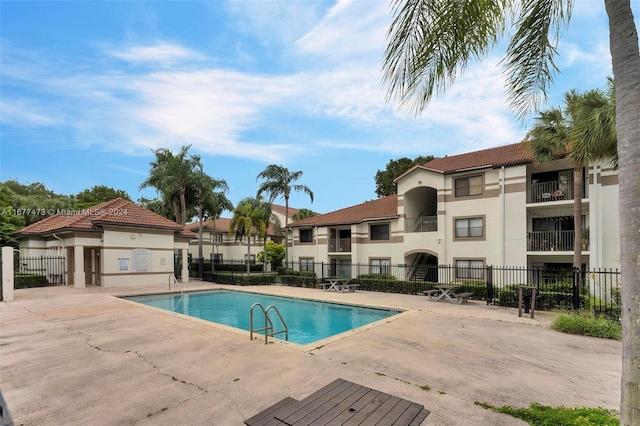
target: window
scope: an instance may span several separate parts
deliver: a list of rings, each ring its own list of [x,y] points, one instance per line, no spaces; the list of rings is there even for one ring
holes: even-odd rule
[[[370,273],[375,274],[390,274],[390,259],[370,259]]]
[[[214,244],[222,244],[223,235],[221,234],[214,234],[213,236]]]
[[[314,271],[314,263],[313,258],[301,258],[299,259],[300,271]]]
[[[455,238],[480,238],[484,236],[483,231],[483,219],[484,218],[480,217],[473,218],[455,219]]]
[[[248,256],[247,254],[244,255],[245,265],[247,262],[251,264],[255,264],[256,262],[256,260],[255,255],[252,254]]]
[[[308,243],[313,242],[313,234],[312,229],[300,229],[299,234],[300,232],[300,242],[303,243]]]
[[[371,225],[370,227],[370,240],[389,240],[389,223],[385,224]]]
[[[482,175],[475,175],[477,176],[472,176],[460,178],[455,179],[454,183],[455,187],[455,197],[463,197],[477,195],[481,195],[483,192],[483,180]]]
[[[484,264],[482,260],[455,260],[456,272],[456,278],[467,279],[484,279]]]

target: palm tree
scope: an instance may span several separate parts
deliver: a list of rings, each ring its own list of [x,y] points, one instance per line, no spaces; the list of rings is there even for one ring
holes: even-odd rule
[[[264,193],[269,194],[269,203],[273,203],[277,198],[282,197],[285,199],[285,253],[286,251],[288,230],[289,208],[289,202],[291,191],[303,192],[309,195],[311,201],[313,204],[313,193],[306,185],[292,184],[302,176],[302,171],[291,172],[282,165],[269,165],[262,172],[258,174],[257,179],[264,179],[257,192],[258,196]],[[284,260],[287,261],[286,255]]]
[[[269,218],[266,221],[267,230],[268,232],[269,225],[273,225],[275,234],[278,235],[282,233],[280,219],[276,215],[272,213],[272,204],[264,201],[260,195],[256,195],[256,200],[258,201],[260,210],[262,211],[263,218]],[[267,259],[266,255],[267,251],[267,240],[265,237],[263,240],[264,245],[263,249],[265,254],[263,266],[263,271],[266,272],[267,270]]]
[[[384,81],[388,88],[388,99],[397,101],[402,107],[413,106],[416,113],[422,111],[434,95],[444,91],[466,67],[470,60],[483,60],[508,32],[511,37],[504,62],[510,104],[521,117],[538,107],[553,79],[556,67],[553,61],[560,32],[569,22],[573,4],[572,0],[501,0],[497,1],[455,0],[392,0],[395,17],[388,32],[389,41],[383,65]],[[621,404],[621,425],[640,424],[640,369],[636,366],[640,355],[640,336],[637,326],[640,321],[640,269],[636,266],[640,254],[640,181],[637,177],[640,167],[640,74],[640,54],[637,31],[630,0],[603,0],[609,20],[609,39],[616,93],[616,123],[620,200],[622,318],[623,332],[623,358]]]
[[[572,158],[584,164],[590,163],[599,160],[610,160],[612,167],[618,168],[618,163],[615,96],[615,88],[613,79],[608,78],[606,91],[592,90],[585,93],[577,108],[573,125],[574,141],[572,152]]]
[[[247,257],[246,261],[247,269],[247,273],[250,273],[250,246],[251,236],[254,231],[258,236],[266,238],[266,222],[263,216],[263,212],[260,208],[259,203],[256,199],[247,198],[239,202],[233,213],[233,217],[229,224],[228,233],[235,233],[236,241],[241,240],[245,237],[247,238]]]
[[[306,208],[302,208],[297,211],[297,212],[293,214],[292,219],[294,221],[300,220],[311,217],[316,216],[318,213]]]
[[[200,157],[196,155],[187,155],[191,145],[182,146],[178,154],[174,156],[173,152],[165,148],[160,148],[154,151],[155,160],[150,163],[151,169],[148,178],[140,185],[140,189],[147,187],[155,187],[165,199],[170,200],[174,207],[176,219],[183,227],[186,222],[187,212],[187,201],[186,197],[187,189],[192,182],[196,167],[201,167]]]
[[[214,239],[215,237],[216,221],[221,215],[223,211],[233,211],[234,207],[232,202],[227,198],[224,192],[214,192],[211,194],[210,201],[205,206],[204,212],[204,216],[208,219],[212,219],[213,228],[214,232]],[[212,269],[215,267],[212,263]]]
[[[203,277],[204,260],[203,255],[203,243],[202,239],[203,229],[203,223],[205,212],[205,208],[212,205],[215,201],[214,194],[216,189],[220,189],[224,192],[228,191],[228,186],[225,180],[217,180],[204,173],[202,166],[200,164],[192,178],[191,187],[195,195],[197,202],[197,213],[199,226],[198,229],[198,247],[199,269],[199,277]]]

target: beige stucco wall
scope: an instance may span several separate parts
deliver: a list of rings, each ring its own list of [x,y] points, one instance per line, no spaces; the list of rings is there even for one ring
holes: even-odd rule
[[[168,283],[169,276],[174,274],[174,232],[170,230],[147,230],[143,229],[137,230],[129,228],[105,227],[104,232],[101,260],[102,280],[102,287],[113,287],[143,284],[161,284]],[[136,272],[134,268],[136,249],[146,249],[150,251],[150,271]]]

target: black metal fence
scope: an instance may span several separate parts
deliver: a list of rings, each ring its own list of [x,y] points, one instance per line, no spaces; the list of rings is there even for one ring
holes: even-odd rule
[[[62,285],[66,285],[66,258],[63,256],[42,256],[38,257],[18,257],[14,258],[14,277],[16,289],[24,288]]]
[[[518,290],[520,286],[534,286],[536,290],[535,307],[541,310],[560,309],[575,310],[584,309],[613,318],[619,318],[621,314],[620,285],[620,272],[616,270],[541,269],[537,268],[487,266],[483,267],[464,267],[452,265],[425,265],[421,266],[399,265],[308,262],[290,262],[273,272],[268,266],[266,272],[262,263],[250,264],[250,274],[246,273],[246,263],[242,261],[226,261],[222,263],[214,263],[209,259],[192,259],[189,270],[192,277],[223,284],[250,285],[264,285],[275,284],[314,287],[328,278],[348,278],[362,290],[393,293],[420,294],[440,284],[452,284],[462,286],[461,291],[473,293],[472,299],[484,301],[488,304],[514,307],[518,307]]]

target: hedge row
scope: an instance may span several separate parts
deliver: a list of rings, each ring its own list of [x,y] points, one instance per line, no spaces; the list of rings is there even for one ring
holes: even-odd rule
[[[311,271],[295,271],[291,269],[287,268],[278,268],[278,272],[280,281],[283,285],[309,287],[313,288],[317,287],[318,281],[317,277],[315,272]]]
[[[276,276],[269,274],[257,274],[253,275],[241,274],[234,274],[211,272],[204,272],[203,280],[211,282],[215,282],[219,284],[228,284],[244,286],[249,285],[272,285],[276,284]]]
[[[36,274],[32,274],[16,273],[14,276],[14,285],[15,289],[31,288],[38,287],[42,287],[47,286],[48,283],[46,277],[43,275]]]

